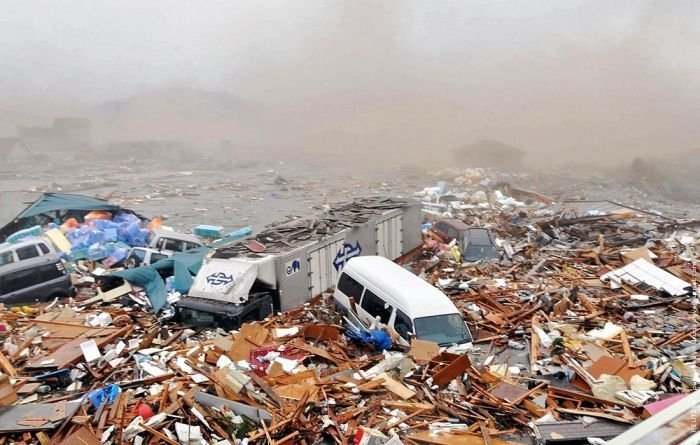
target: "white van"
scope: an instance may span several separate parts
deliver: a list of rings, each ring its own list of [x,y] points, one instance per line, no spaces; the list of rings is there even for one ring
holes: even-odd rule
[[[383,324],[393,328],[407,343],[411,337],[435,342],[442,346],[472,342],[472,337],[466,324],[457,308],[448,297],[436,288],[402,267],[383,257],[375,256],[361,256],[350,259],[339,277],[334,296],[337,305],[344,312],[351,310],[349,297],[353,297],[358,316],[366,325],[370,325],[377,319]]]

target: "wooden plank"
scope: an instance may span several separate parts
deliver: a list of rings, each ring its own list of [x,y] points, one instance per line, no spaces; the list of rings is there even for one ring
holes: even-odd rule
[[[628,366],[633,367],[635,363],[635,361],[628,339],[626,331],[625,332],[624,328],[620,334],[620,336],[622,343],[622,347],[628,362]]]
[[[411,390],[400,382],[392,378],[386,373],[380,373],[376,378],[384,380],[381,385],[388,390],[394,394],[405,400],[413,397],[417,394]]]
[[[458,377],[464,373],[471,365],[468,355],[465,354],[460,356],[433,376],[433,382],[441,388],[450,383],[453,379]]]
[[[1,351],[0,354],[0,366],[6,374],[7,374],[14,379],[17,375],[17,371],[16,370],[11,363]]]
[[[424,403],[408,402],[402,401],[382,400],[381,405],[385,407],[398,409],[403,410],[422,410],[431,411],[435,410],[435,406],[430,404]]]
[[[165,435],[143,423],[139,424],[143,429],[151,434],[155,437],[162,441],[171,445],[181,445],[177,442],[171,439]]]
[[[478,423],[484,442],[485,445],[492,445],[493,443],[490,436],[488,429],[485,422],[480,420]]]

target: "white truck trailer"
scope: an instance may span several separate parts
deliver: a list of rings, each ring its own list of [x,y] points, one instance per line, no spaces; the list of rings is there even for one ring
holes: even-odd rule
[[[214,250],[207,255],[188,295],[178,302],[178,311],[183,322],[195,324],[215,324],[234,328],[242,322],[264,318],[273,310],[286,311],[302,305],[312,298],[333,287],[345,263],[354,256],[367,255],[378,255],[394,260],[421,246],[421,209],[418,201],[383,198],[365,198],[332,207],[312,217],[300,218],[272,226],[253,237],[242,240],[232,245]]]

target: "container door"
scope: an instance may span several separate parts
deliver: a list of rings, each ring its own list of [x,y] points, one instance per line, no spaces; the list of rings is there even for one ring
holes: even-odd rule
[[[310,294],[312,297],[318,295],[321,291],[321,272],[323,269],[321,263],[321,248],[313,251],[309,252],[309,264]]]
[[[377,225],[377,254],[387,258],[393,260],[402,255],[403,251],[402,222],[402,216],[398,215],[382,222]]]
[[[309,254],[309,259],[310,293],[312,297],[317,295],[326,290],[335,286],[340,272],[342,268],[336,269],[334,262],[339,254],[344,252],[344,240],[340,239],[313,250]]]

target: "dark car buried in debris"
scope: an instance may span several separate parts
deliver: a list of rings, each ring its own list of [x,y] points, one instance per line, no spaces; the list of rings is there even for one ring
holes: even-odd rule
[[[470,227],[462,221],[457,219],[444,219],[434,223],[434,229],[443,235],[458,240],[463,261],[469,262],[498,260],[500,255],[495,245],[493,236],[490,230],[485,228]]]
[[[72,294],[72,286],[70,277],[58,256],[54,254],[49,254],[0,266],[0,303],[11,305],[23,303],[31,303],[37,301],[45,301],[57,297],[66,297]]]

